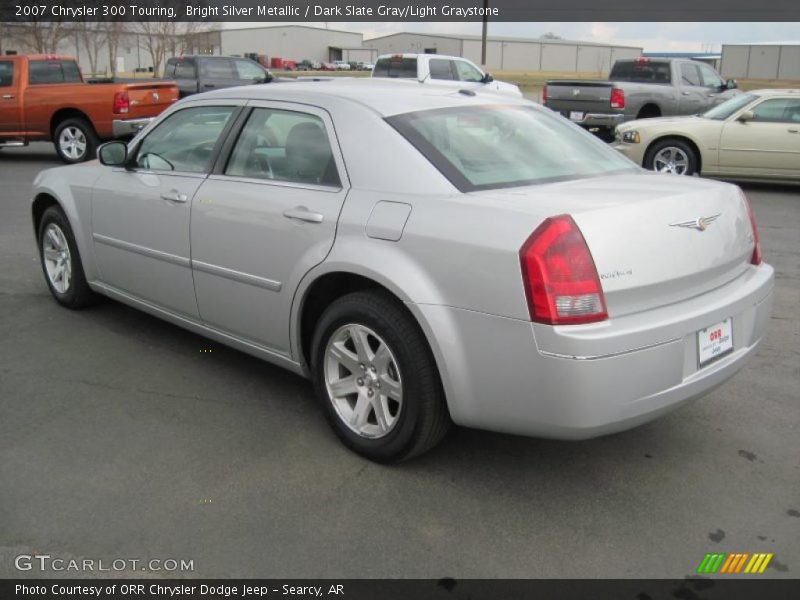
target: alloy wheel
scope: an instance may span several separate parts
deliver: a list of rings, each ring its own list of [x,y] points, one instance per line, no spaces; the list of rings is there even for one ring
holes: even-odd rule
[[[86,136],[82,130],[74,126],[64,127],[59,136],[59,147],[65,156],[72,160],[79,160],[85,154],[87,147],[87,141]]]
[[[686,174],[689,167],[689,159],[685,152],[679,147],[669,146],[662,149],[655,155],[653,163],[653,170],[658,172],[682,175]]]
[[[46,272],[51,286],[60,294],[66,293],[70,288],[72,277],[72,262],[68,242],[61,228],[56,223],[50,223],[45,229],[42,239],[42,254]]]

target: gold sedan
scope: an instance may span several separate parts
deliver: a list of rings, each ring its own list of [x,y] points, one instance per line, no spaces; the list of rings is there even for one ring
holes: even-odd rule
[[[682,175],[701,174],[705,176],[760,180],[765,179],[800,180],[800,90],[770,89],[749,92],[735,97],[698,116],[658,118],[630,121],[617,127],[613,147],[639,165],[651,170]]]

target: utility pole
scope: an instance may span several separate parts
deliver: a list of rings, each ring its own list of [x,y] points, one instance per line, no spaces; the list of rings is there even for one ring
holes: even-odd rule
[[[488,21],[488,16],[489,0],[484,0],[483,5],[484,11],[482,23],[481,57],[481,65],[483,69],[486,69],[487,55],[487,43]]]

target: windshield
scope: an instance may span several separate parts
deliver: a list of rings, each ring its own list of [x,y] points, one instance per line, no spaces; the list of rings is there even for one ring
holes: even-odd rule
[[[757,98],[757,96],[750,94],[742,94],[734,97],[722,103],[701,115],[705,118],[716,120],[724,120]]]
[[[573,125],[555,113],[526,106],[484,105],[480,106],[447,108],[402,114],[388,118],[388,122],[412,144],[462,192],[526,185],[596,176],[623,171],[634,172],[638,169],[621,155],[590,134]]]

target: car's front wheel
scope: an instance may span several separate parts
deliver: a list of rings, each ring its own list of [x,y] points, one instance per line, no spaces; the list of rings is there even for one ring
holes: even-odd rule
[[[385,463],[401,461],[422,453],[437,444],[448,430],[450,423],[441,382],[431,351],[418,325],[404,307],[387,294],[375,291],[366,291],[349,294],[337,300],[324,312],[317,325],[312,344],[312,369],[315,388],[329,422],[341,440],[352,450],[372,460]]]
[[[697,153],[691,145],[682,140],[676,139],[666,139],[655,143],[649,148],[644,163],[645,168],[658,172],[682,175],[694,175],[698,170],[698,160]]]
[[[74,235],[67,218],[62,209],[57,206],[52,206],[43,213],[38,233],[40,260],[47,284],[54,298],[61,304],[69,308],[77,309],[91,305],[98,298],[86,281]]]

